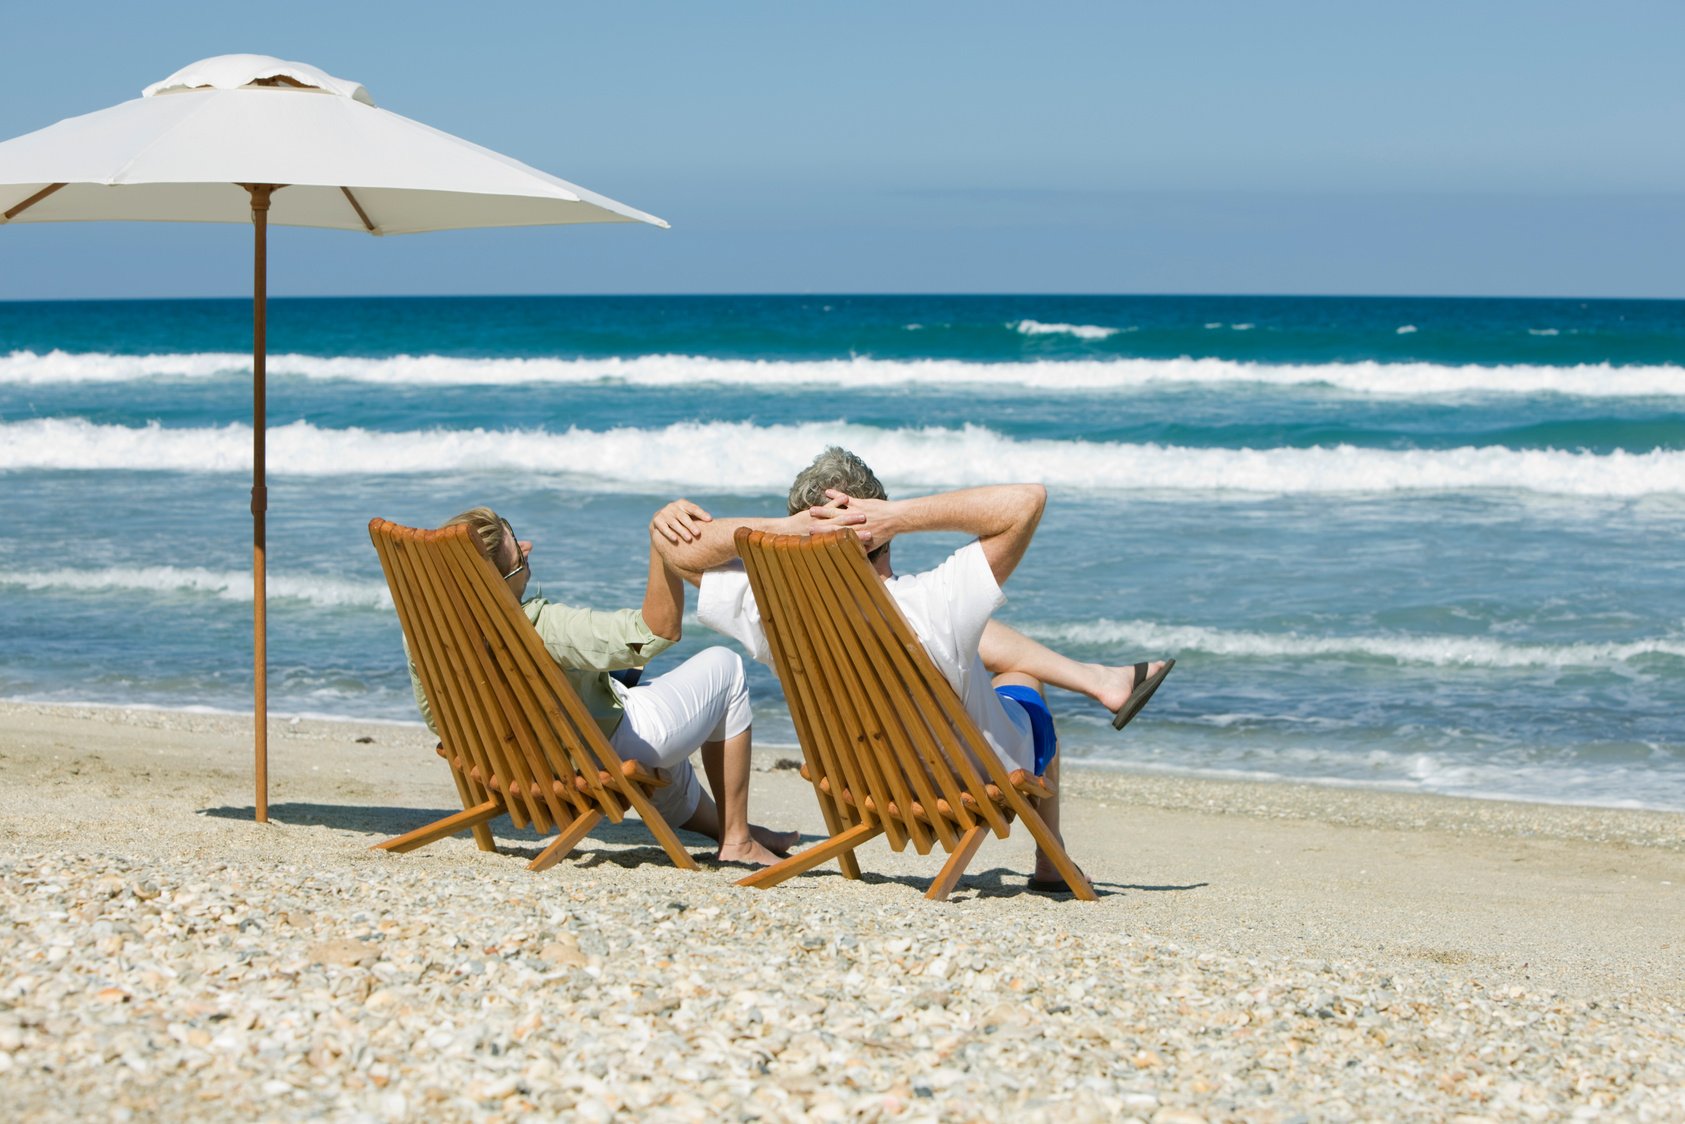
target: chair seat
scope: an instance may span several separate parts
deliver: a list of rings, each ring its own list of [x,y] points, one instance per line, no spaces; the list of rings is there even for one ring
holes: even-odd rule
[[[507,782],[495,774],[487,780],[480,768],[467,761],[460,755],[452,755],[441,745],[436,746],[436,752],[455,768],[476,782],[504,795],[544,797],[544,789],[537,780],[526,786],[519,781]],[[669,784],[668,780],[652,772],[636,761],[623,761],[620,770],[625,778],[648,789],[663,787]],[[551,796],[562,797],[568,793],[568,785],[560,779],[550,778],[549,785]],[[572,776],[572,789],[586,793],[592,787],[585,775],[577,772]],[[612,783],[612,773],[601,769],[598,773],[598,786],[605,786]]]
[[[858,801],[850,789],[843,787],[840,792],[834,791],[829,778],[820,778],[816,786],[822,792],[871,813],[899,817],[902,813],[896,801],[886,801],[882,807],[869,795]],[[1009,777],[1018,794],[1033,798],[1050,798],[1053,792],[1043,779],[1023,770],[1015,770]],[[993,784],[985,784],[985,793],[1010,824],[1016,814],[1001,789]],[[964,827],[964,821],[954,814],[951,804],[947,800],[939,798],[935,801],[936,814],[952,823]],[[933,822],[930,813],[920,801],[910,802],[909,812],[915,818],[928,823]],[[970,813],[979,809],[978,800],[968,792],[961,792],[961,804]],[[800,774],[812,783],[813,779],[807,765],[800,766]]]

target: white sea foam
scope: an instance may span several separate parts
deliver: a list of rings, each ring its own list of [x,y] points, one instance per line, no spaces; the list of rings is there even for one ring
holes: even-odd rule
[[[501,470],[569,474],[584,488],[644,492],[703,486],[749,492],[783,491],[791,470],[828,444],[842,444],[860,453],[900,489],[968,485],[994,481],[1005,464],[1021,479],[1084,490],[1260,494],[1438,492],[1497,489],[1555,495],[1620,497],[1685,493],[1685,451],[1593,453],[1484,447],[1406,451],[1341,447],[1231,449],[1053,440],[1017,440],[976,425],[885,430],[837,421],[759,427],[747,422],[681,423],[655,429],[374,431],[360,428],[328,429],[300,421],[270,429],[268,467],[273,476],[320,476],[453,473]],[[245,473],[250,467],[251,429],[241,423],[215,428],[124,427],[71,419],[39,419],[0,425],[0,470],[144,470]]]
[[[1348,394],[1389,398],[1426,398],[1461,395],[1554,393],[1586,397],[1685,397],[1685,366],[1588,364],[1569,367],[1525,365],[1492,366],[1365,362],[1316,364],[1274,364],[1209,358],[1069,360],[985,363],[943,359],[890,360],[859,357],[803,361],[727,359],[682,354],[592,359],[455,357],[451,356],[327,357],[286,354],[268,357],[269,377],[409,386],[617,385],[663,387],[712,384],[801,391],[827,388],[945,387],[1069,393],[1130,392],[1225,384],[1253,384],[1286,388],[1327,388]],[[249,355],[231,353],[134,355],[16,351],[0,357],[0,386],[127,382],[151,379],[200,380],[249,378]]]
[[[0,572],[0,586],[43,592],[97,593],[104,592],[185,593],[203,595],[225,601],[250,603],[253,599],[253,579],[250,571],[222,571],[189,567],[154,566]],[[266,577],[267,601],[296,600],[327,608],[392,608],[390,593],[383,582],[362,582],[319,576],[294,576],[270,572]]]
[[[0,384],[33,385],[122,382],[156,378],[205,379],[236,373],[251,373],[250,354],[208,352],[200,353],[131,355],[90,352],[67,352],[56,349],[43,354],[20,349],[0,356]]]
[[[1085,340],[1096,340],[1108,338],[1119,333],[1119,328],[1090,325],[1076,325],[1064,323],[1043,323],[1028,318],[1011,325],[1018,333],[1026,335],[1062,334]]]
[[[1357,756],[1344,750],[1282,748],[1247,740],[1237,753],[1172,741],[1155,750],[1121,748],[1125,743],[1112,741],[1098,752],[1083,753],[1080,746],[1072,756],[1085,766],[1112,767],[1158,774],[1252,781],[1275,781],[1367,790],[1436,793],[1474,799],[1670,811],[1685,811],[1685,775],[1676,769],[1631,769],[1576,766],[1560,760],[1541,765],[1516,760],[1470,761],[1433,753],[1404,754],[1388,750]]]
[[[1685,636],[1666,636],[1619,643],[1528,644],[1461,636],[1308,636],[1295,633],[1270,633],[1169,625],[1146,621],[1101,619],[1093,622],[1054,626],[1027,626],[1024,630],[1046,641],[1168,652],[1200,652],[1213,655],[1264,660],[1325,658],[1393,661],[1400,664],[1445,667],[1530,668],[1577,668],[1617,664],[1657,655],[1685,658]]]
[[[1404,325],[1399,327],[1395,330],[1395,334],[1401,335],[1417,333],[1418,329],[1415,325]]]

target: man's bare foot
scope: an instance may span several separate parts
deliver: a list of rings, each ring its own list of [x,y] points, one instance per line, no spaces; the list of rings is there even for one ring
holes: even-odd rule
[[[778,862],[780,857],[752,837],[750,839],[737,843],[721,843],[716,857],[719,861],[744,863],[756,866],[769,866]]]
[[[780,857],[785,857],[800,840],[799,831],[779,831],[751,823],[751,837],[754,841]]]
[[[1127,702],[1136,685],[1135,670],[1133,665],[1116,666],[1091,664],[1094,687],[1089,693],[1101,706],[1115,713]],[[1164,665],[1164,661],[1155,661],[1148,664],[1147,677],[1156,674]]]

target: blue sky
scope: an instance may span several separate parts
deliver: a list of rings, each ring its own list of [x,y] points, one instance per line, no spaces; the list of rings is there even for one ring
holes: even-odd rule
[[[436,293],[823,292],[1341,293],[1685,297],[1685,84],[1679,63],[1685,4],[1666,2],[1167,3],[436,3],[218,3],[13,5],[0,67],[0,139],[136,96],[141,87],[200,57],[242,50],[304,61],[365,84],[378,103],[668,218],[672,231],[619,227],[432,234],[386,239],[286,229],[270,239],[273,295]],[[248,294],[250,230],[237,226],[54,224],[0,229],[0,298]]]

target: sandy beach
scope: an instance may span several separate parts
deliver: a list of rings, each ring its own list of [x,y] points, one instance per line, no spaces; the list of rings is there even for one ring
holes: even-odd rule
[[[827,867],[765,893],[733,887],[733,870],[675,871],[635,821],[599,829],[570,860],[539,876],[523,868],[540,843],[498,821],[501,854],[480,854],[466,835],[398,857],[368,847],[457,807],[454,789],[420,726],[280,721],[271,736],[271,824],[253,824],[249,722],[211,714],[0,703],[0,1076],[17,1119],[807,1119],[1685,1119],[1685,816],[1067,769],[1066,837],[1103,896],[1093,905],[1023,891],[1031,851],[1021,837],[987,843],[948,904],[920,897],[940,861],[874,843],[860,852],[865,879],[851,884]],[[822,822],[789,747],[759,747],[753,799],[757,819],[816,838]]]

